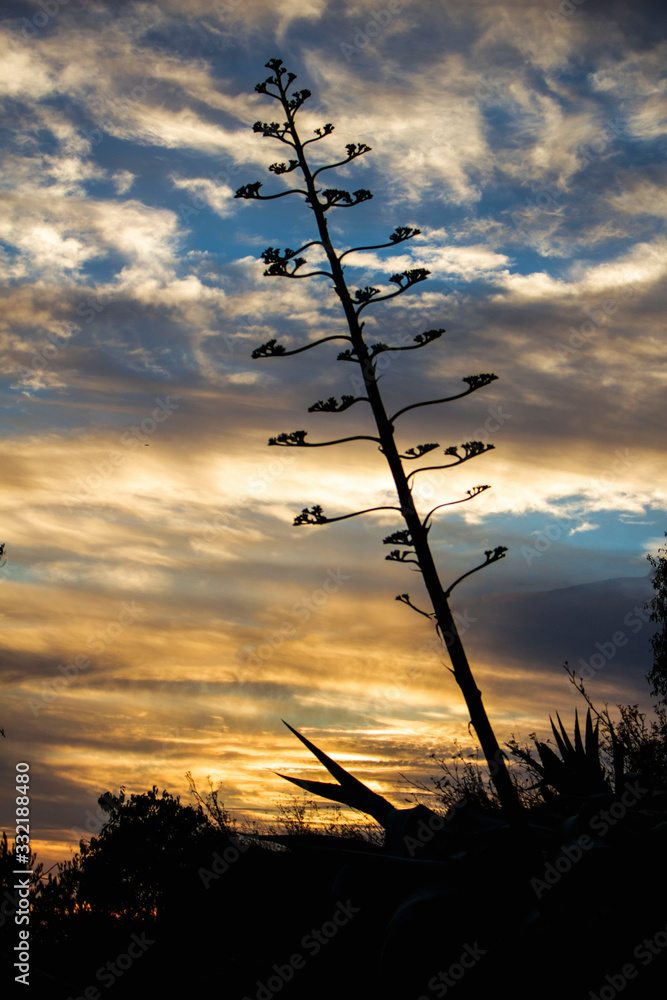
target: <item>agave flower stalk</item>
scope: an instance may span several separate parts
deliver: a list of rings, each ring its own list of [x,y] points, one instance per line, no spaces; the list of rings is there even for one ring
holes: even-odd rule
[[[253,200],[267,200],[299,194],[313,212],[319,238],[308,242],[298,250],[269,248],[262,254],[267,276],[294,280],[318,276],[330,280],[340,300],[349,334],[330,336],[290,350],[272,340],[253,351],[253,358],[287,357],[335,340],[344,340],[348,344],[337,359],[359,366],[364,396],[343,396],[340,404],[335,398],[315,403],[309,411],[340,412],[358,403],[368,404],[375,420],[377,436],[361,435],[317,443],[306,442],[306,431],[296,431],[271,438],[270,445],[286,447],[322,447],[353,440],[377,441],[391,471],[398,499],[396,510],[401,513],[407,529],[400,543],[407,546],[406,552],[393,551],[388,559],[415,564],[421,573],[433,610],[428,613],[446,643],[454,676],[461,690],[506,815],[516,815],[522,807],[475,681],[448,600],[454,586],[466,576],[502,558],[507,550],[501,545],[485,553],[487,559],[446,589],[441,582],[428,541],[431,517],[439,508],[470,500],[488,486],[476,486],[462,499],[439,505],[422,518],[413,497],[410,481],[420,470],[406,474],[403,462],[419,459],[439,446],[431,443],[413,447],[401,453],[395,438],[397,420],[404,414],[419,407],[445,403],[479,390],[497,378],[489,373],[465,377],[466,390],[453,396],[413,403],[388,415],[379,387],[376,359],[383,352],[421,349],[438,340],[445,331],[437,328],[416,336],[412,345],[395,347],[384,343],[370,344],[365,340],[361,312],[377,303],[398,297],[429,276],[425,268],[414,268],[390,277],[391,289],[368,287],[352,292],[346,283],[342,260],[355,251],[393,247],[419,234],[420,230],[406,226],[396,227],[387,243],[366,247],[352,247],[339,254],[331,241],[326,214],[334,209],[355,207],[373,197],[365,188],[351,193],[319,186],[318,177],[326,170],[345,165],[371,150],[363,143],[346,145],[346,157],[313,170],[306,157],[306,147],[331,135],[333,127],[329,122],[304,141],[296,126],[297,112],[310,95],[308,90],[290,91],[296,75],[286,70],[280,59],[271,59],[266,65],[273,73],[255,89],[280,103],[285,122],[255,122],[254,131],[290,147],[289,163],[275,163],[268,169],[278,175],[299,171],[302,185],[271,195],[260,194],[261,182],[244,185],[236,193],[236,197]],[[492,445],[470,442],[444,451],[453,461],[429,469],[451,467],[492,449]],[[302,271],[308,260],[300,255],[313,245],[323,248],[329,268]],[[323,524],[345,518],[327,518],[319,505],[298,515],[294,524]],[[410,605],[409,594],[396,598]]]

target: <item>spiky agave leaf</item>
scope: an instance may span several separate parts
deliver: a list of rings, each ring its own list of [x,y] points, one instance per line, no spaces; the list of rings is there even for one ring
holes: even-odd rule
[[[373,816],[382,826],[386,827],[388,819],[394,808],[388,801],[355,778],[284,720],[282,720],[287,727],[317,758],[337,781],[339,785],[323,782],[317,782],[281,776],[308,791],[352,807]]]
[[[533,738],[541,763],[536,762],[529,753],[515,751],[533,769],[541,776],[543,785],[550,785],[558,794],[579,796],[608,792],[609,788],[599,756],[598,724],[593,728],[590,711],[587,712],[585,743],[582,739],[581,731],[577,714],[575,714],[574,743],[570,738],[557,712],[558,729],[552,718],[550,721],[560,757],[546,744]]]

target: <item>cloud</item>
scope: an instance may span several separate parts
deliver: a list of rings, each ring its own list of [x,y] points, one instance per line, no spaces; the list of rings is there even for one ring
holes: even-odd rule
[[[182,213],[186,215],[193,210],[197,213],[203,205],[207,205],[218,215],[223,217],[234,213],[236,207],[231,201],[234,197],[234,191],[228,185],[219,185],[209,178],[184,178],[172,177],[172,182],[177,189],[189,192],[191,197],[184,207]]]
[[[667,117],[667,98],[662,77],[662,70],[667,52],[667,45],[663,40],[641,52],[632,52],[614,61],[606,60],[602,66],[590,75],[594,90],[615,97],[621,104],[623,119],[630,134],[644,140],[652,140],[663,134]]]
[[[398,527],[394,510],[330,525],[293,527],[295,513],[318,502],[333,516],[396,503],[385,460],[372,440],[309,451],[266,446],[269,436],[303,427],[312,443],[375,430],[364,400],[342,413],[307,413],[315,400],[361,392],[356,368],[338,360],[339,342],[288,358],[251,359],[252,349],[274,338],[291,348],[345,332],[339,301],[326,278],[294,282],[265,277],[258,255],[264,246],[298,247],[316,236],[310,211],[293,196],[252,206],[232,197],[238,185],[258,178],[274,193],[282,182],[264,171],[286,151],[253,132],[252,122],[276,116],[276,105],[253,90],[268,57],[281,51],[313,96],[300,113],[304,135],[330,121],[337,127],[330,139],[307,147],[318,167],[337,160],[348,142],[368,141],[373,153],[321,178],[324,185],[374,189],[374,201],[328,214],[336,247],[382,244],[396,222],[422,228],[418,240],[344,259],[352,285],[382,283],[397,271],[421,265],[431,271],[430,283],[363,312],[369,339],[390,342],[435,328],[447,331],[425,350],[379,355],[380,382],[389,415],[413,402],[459,394],[469,374],[494,371],[498,380],[464,399],[407,412],[394,425],[401,449],[436,440],[438,464],[446,447],[480,439],[496,448],[461,468],[420,473],[413,481],[420,511],[461,498],[476,482],[493,485],[475,500],[437,513],[430,538],[445,585],[470,569],[490,546],[508,544],[509,557],[456,587],[454,602],[498,733],[546,726],[549,711],[578,704],[559,661],[589,661],[619,629],[629,636],[592,680],[601,703],[643,698],[647,629],[626,624],[649,592],[644,555],[663,544],[664,271],[662,177],[651,151],[664,110],[655,14],[623,4],[581,4],[555,23],[544,6],[410,2],[387,18],[372,0],[278,4],[165,0],[161,4],[63,5],[46,29],[24,39],[18,18],[2,20],[5,149],[0,219],[4,271],[0,335],[9,406],[3,463],[4,516],[5,727],[33,759],[50,763],[38,774],[53,857],[63,857],[106,787],[142,790],[156,782],[184,791],[186,769],[224,781],[226,805],[261,816],[282,790],[266,767],[314,768],[279,722],[281,714],[399,798],[398,770],[416,774],[431,752],[467,738],[467,712],[431,623],[394,601],[406,588],[421,606],[420,581],[386,560],[382,539]],[[123,602],[144,610],[116,636]],[[91,664],[66,677],[75,656],[88,655]],[[34,716],[29,700],[57,694]],[[304,252],[317,267],[322,248]]]

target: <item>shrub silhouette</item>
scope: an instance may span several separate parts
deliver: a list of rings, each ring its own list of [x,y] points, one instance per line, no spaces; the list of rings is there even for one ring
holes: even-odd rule
[[[652,695],[658,698],[660,704],[667,704],[667,548],[658,549],[657,556],[646,555],[655,572],[653,579],[653,586],[656,592],[649,604],[651,608],[650,622],[658,623],[661,627],[651,639],[651,643],[654,660],[648,679],[653,688]]]

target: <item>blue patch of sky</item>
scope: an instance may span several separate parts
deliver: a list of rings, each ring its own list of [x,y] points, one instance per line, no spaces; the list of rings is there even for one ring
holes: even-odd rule
[[[91,294],[94,302],[98,301],[95,298],[94,286],[111,283],[114,279],[127,264],[127,256],[121,253],[104,251],[100,256],[87,261],[81,272],[83,282],[93,288]],[[79,315],[88,315],[84,298]]]
[[[575,516],[544,511],[529,511],[519,514],[498,513],[486,516],[477,524],[466,524],[464,515],[452,512],[447,514],[435,529],[435,540],[451,551],[473,551],[476,544],[492,547],[506,543],[515,549],[521,545],[533,547],[540,553],[552,548],[567,548],[587,556],[594,564],[599,557],[604,557],[604,565],[613,565],[613,572],[607,575],[630,576],[644,576],[650,571],[645,555],[651,540],[662,536],[667,528],[667,511],[654,507],[646,507],[643,512],[617,510],[585,512],[583,497],[569,496],[555,502],[554,507],[572,507],[573,501],[582,500],[582,513]],[[464,539],[453,546],[448,544],[447,539],[455,535]],[[583,525],[595,525],[587,530],[580,530]],[[483,536],[482,542],[477,542],[477,536]]]

